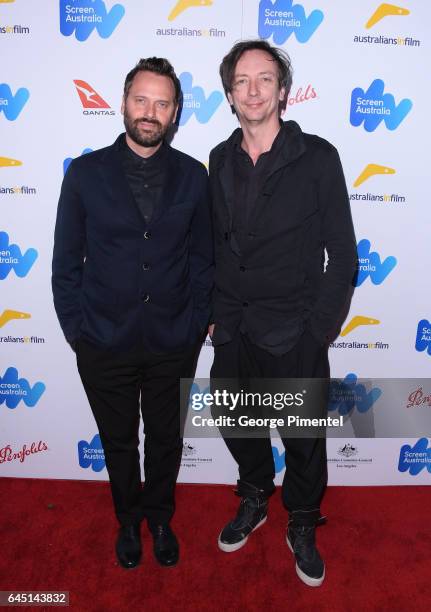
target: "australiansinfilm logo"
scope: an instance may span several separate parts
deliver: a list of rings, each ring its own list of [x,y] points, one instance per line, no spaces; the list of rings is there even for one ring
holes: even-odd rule
[[[381,185],[386,189],[386,184],[392,180],[385,177],[392,177],[396,172],[395,168],[385,165],[374,163],[368,163],[359,174],[353,183],[353,187],[357,189],[361,186],[361,191],[350,192],[349,197],[351,202],[352,201],[375,205],[402,205],[407,203],[406,197],[398,193],[391,192],[371,191],[371,185]],[[365,187],[362,186],[366,183]]]
[[[123,5],[100,0],[60,0],[59,4],[60,16],[60,31],[62,35],[67,37],[75,34],[76,41],[85,42],[95,29],[101,39],[108,39],[117,27],[125,13],[125,9]],[[107,4],[112,5],[111,8],[107,8]]]
[[[212,15],[212,12],[207,10],[212,6],[214,0],[172,0],[172,8],[167,16],[167,20],[171,25],[167,26],[163,25],[156,28],[155,33],[158,36],[175,37],[184,38],[182,37],[203,38],[224,38],[226,35],[226,31],[218,28],[213,24],[202,27],[194,27],[193,20],[200,14],[204,14],[203,8],[205,10],[205,14]]]
[[[389,26],[391,30],[409,27],[411,22],[409,18],[411,13],[410,9],[402,6],[386,3],[380,3],[369,16],[363,27],[370,32],[366,34],[358,34],[354,35],[353,42],[363,44],[392,46],[394,48],[418,48],[421,44],[420,40],[409,35],[391,34],[382,33],[381,26],[385,28]],[[408,19],[400,19],[400,17],[407,18]]]
[[[16,23],[13,13],[13,7],[10,7],[11,10],[7,10],[9,7],[4,6],[2,12],[2,16],[0,24],[0,35],[19,36],[26,35],[30,34],[30,27],[21,23]],[[0,4],[12,4],[14,0],[0,0]]]
[[[376,327],[381,325],[381,321],[375,317],[357,314],[353,316],[347,323],[340,333],[340,337],[344,340],[340,340],[330,343],[330,347],[336,349],[369,349],[388,350],[390,347],[389,343],[380,339],[378,340],[374,339],[362,340],[357,339],[359,334],[362,338],[366,329],[367,334]],[[344,339],[351,334],[353,335],[345,341]]]
[[[0,183],[0,196],[29,196],[36,195],[37,191],[35,187],[26,185],[18,185],[4,184]],[[0,168],[15,168],[23,165],[22,161],[4,156],[0,156]],[[1,170],[2,173],[7,171]]]
[[[9,334],[7,335],[0,335],[0,344],[12,344],[24,346],[30,344],[45,344],[45,338],[34,335],[17,336],[15,335]],[[21,321],[31,319],[31,314],[26,312],[19,311],[11,309],[5,309],[0,315],[0,330],[8,324],[14,321]]]

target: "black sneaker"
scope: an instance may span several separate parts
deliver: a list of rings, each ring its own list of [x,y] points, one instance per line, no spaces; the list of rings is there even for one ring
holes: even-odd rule
[[[325,575],[325,565],[315,545],[315,526],[297,526],[289,525],[287,531],[286,540],[289,547],[296,559],[296,572],[298,576],[306,585],[314,587],[320,586],[323,582]]]
[[[218,541],[218,545],[221,550],[225,552],[233,552],[239,549],[246,544],[249,534],[264,524],[267,518],[268,500],[266,497],[243,497],[241,501],[237,514],[234,520],[226,525],[219,535]]]

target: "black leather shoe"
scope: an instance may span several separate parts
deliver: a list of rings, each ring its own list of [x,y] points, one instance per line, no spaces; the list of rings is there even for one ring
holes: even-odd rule
[[[140,530],[140,524],[133,525],[120,527],[116,544],[116,552],[119,563],[123,568],[130,569],[134,568],[139,565],[141,559],[142,553]]]
[[[158,525],[148,525],[153,538],[153,549],[156,560],[162,566],[172,566],[176,565],[179,559],[179,545],[176,537],[169,525],[170,524],[162,524]]]

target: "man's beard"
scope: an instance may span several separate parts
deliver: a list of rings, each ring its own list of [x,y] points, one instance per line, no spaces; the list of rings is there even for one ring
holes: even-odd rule
[[[137,144],[144,147],[153,147],[159,145],[164,138],[170,126],[169,125],[164,128],[160,122],[156,120],[143,117],[133,120],[131,118],[125,109],[124,111],[124,123],[126,131],[129,137]],[[144,120],[149,124],[153,125],[157,128],[155,130],[146,134],[139,129],[139,123]]]

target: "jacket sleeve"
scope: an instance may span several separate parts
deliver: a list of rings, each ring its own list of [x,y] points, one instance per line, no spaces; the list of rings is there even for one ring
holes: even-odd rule
[[[213,241],[209,185],[206,169],[202,165],[198,179],[198,202],[192,219],[190,235],[190,272],[195,313],[200,326],[203,332],[208,324],[211,312],[211,296],[213,287],[214,267]]]
[[[77,172],[73,160],[64,178],[58,205],[55,229],[52,268],[52,286],[55,309],[62,329],[67,341],[73,345],[79,334],[82,319],[81,304],[81,291],[82,279],[85,256],[85,213],[77,178]]]
[[[327,159],[318,183],[318,196],[321,221],[321,241],[326,251],[328,259],[325,272],[321,275],[318,297],[311,314],[309,325],[311,332],[320,343],[327,342],[331,334],[335,333],[348,298],[352,288],[352,282],[356,268],[357,260],[357,250],[348,194],[344,176],[339,156],[335,148],[331,147],[327,155]]]

